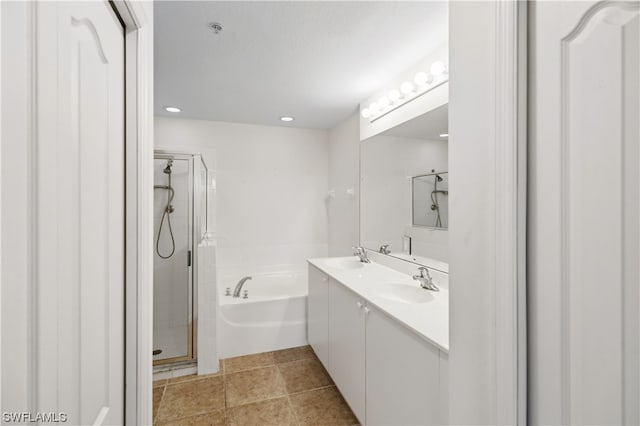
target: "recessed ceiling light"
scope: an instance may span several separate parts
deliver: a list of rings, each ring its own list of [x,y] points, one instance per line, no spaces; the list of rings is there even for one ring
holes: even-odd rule
[[[284,122],[290,122],[294,120],[295,118],[291,116],[284,116],[280,117],[280,120]]]
[[[449,136],[448,133],[445,133],[438,135],[443,138],[445,138]]]
[[[181,112],[181,109],[177,107],[169,106],[165,107],[165,109],[168,112],[176,113]]]

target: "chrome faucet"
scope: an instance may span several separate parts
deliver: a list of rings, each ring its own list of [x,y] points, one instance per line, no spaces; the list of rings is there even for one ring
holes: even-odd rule
[[[389,255],[391,252],[391,251],[388,244],[384,244],[386,245],[382,245],[379,249],[379,252],[383,254]]]
[[[233,295],[234,298],[240,297],[240,295],[242,288],[246,281],[250,280],[253,278],[250,276],[245,276],[247,277],[243,277],[237,284],[234,290]]]
[[[417,270],[421,273],[418,275],[414,275],[412,279],[419,281],[422,288],[428,290],[439,292],[439,288],[434,283],[429,271],[426,267],[421,267]]]
[[[367,256],[366,252],[364,248],[359,246],[360,247],[353,247],[353,253],[354,255],[359,257],[361,263],[370,263],[370,261]]]

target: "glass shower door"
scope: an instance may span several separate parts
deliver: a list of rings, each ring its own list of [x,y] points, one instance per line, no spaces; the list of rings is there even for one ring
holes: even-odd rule
[[[156,154],[154,161],[154,310],[153,361],[155,365],[193,360],[193,276],[191,267],[193,224],[193,161],[191,155]]]

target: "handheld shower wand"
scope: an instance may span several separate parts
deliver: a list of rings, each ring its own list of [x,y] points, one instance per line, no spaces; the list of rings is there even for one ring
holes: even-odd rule
[[[169,259],[175,252],[176,247],[172,227],[170,214],[174,212],[174,208],[171,204],[175,194],[171,184],[171,180],[173,160],[169,159],[166,166],[163,170],[163,173],[167,174],[168,180],[168,186],[155,185],[153,189],[164,189],[168,190],[167,205],[166,203],[160,223],[156,240],[156,252],[161,259]],[[166,256],[160,253],[160,239],[165,218],[167,221],[171,242],[171,252]]]

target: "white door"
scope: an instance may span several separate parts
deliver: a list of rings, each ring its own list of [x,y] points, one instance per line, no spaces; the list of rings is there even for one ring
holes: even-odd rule
[[[123,424],[124,416],[124,130],[124,35],[122,26],[107,1],[82,2],[39,2],[37,8],[37,126],[37,231],[37,325],[36,362],[37,408],[39,412],[65,413],[69,424]]]
[[[531,424],[638,424],[640,405],[640,290],[640,238],[639,59],[640,55],[639,2],[553,2],[537,1],[530,7],[530,144],[528,281],[529,325],[529,415]]]

